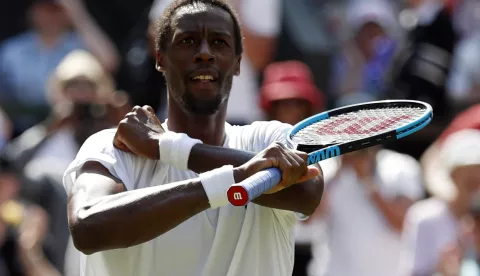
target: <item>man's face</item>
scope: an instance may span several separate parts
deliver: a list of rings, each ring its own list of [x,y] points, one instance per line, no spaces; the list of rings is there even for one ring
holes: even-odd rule
[[[64,92],[67,98],[69,98],[72,102],[77,103],[90,103],[94,102],[97,92],[97,84],[85,78],[80,77],[69,81],[65,83],[64,88]]]
[[[480,188],[480,165],[471,165],[469,166],[462,166],[457,168],[453,170],[452,174],[452,178],[457,187],[458,190],[464,192],[465,195],[476,196]]]
[[[308,101],[300,99],[289,99],[287,100],[281,100],[273,102],[270,117],[272,120],[276,120],[293,125],[303,120],[312,115],[311,113],[312,107]]]
[[[381,38],[386,36],[386,34],[382,27],[376,23],[370,22],[361,27],[358,33],[357,37],[358,43],[359,41],[359,46],[363,53],[366,57],[368,59],[372,58],[375,54],[377,45],[377,41]]]
[[[36,30],[45,33],[54,33],[54,34],[62,32],[68,27],[69,21],[62,7],[55,2],[49,3],[39,2],[35,2],[31,8],[31,19]]]
[[[220,8],[202,4],[196,4],[180,7],[172,18],[171,27],[171,34],[165,52],[157,52],[157,64],[165,74],[168,86],[169,94],[185,111],[196,114],[207,115],[215,114],[228,98],[232,85],[233,76],[239,74],[241,57],[235,55],[235,40],[233,20],[229,13]]]

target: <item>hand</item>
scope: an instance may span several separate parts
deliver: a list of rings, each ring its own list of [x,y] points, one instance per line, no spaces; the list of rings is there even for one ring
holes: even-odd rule
[[[159,140],[161,135],[165,132],[159,120],[156,116],[153,109],[149,106],[142,106],[144,107],[135,106],[132,111],[126,114],[124,119],[120,121],[113,143],[116,148],[126,152],[130,152],[142,157],[155,160],[159,160]]]
[[[282,180],[278,185],[265,193],[266,194],[272,194],[284,189],[294,184],[306,181],[319,175],[319,170],[314,167],[307,167],[307,163],[308,155],[303,152],[287,149],[282,143],[274,143],[243,165],[235,169],[236,173],[235,180],[239,182],[262,170],[273,167],[276,167],[280,169],[282,173]]]
[[[41,252],[43,243],[47,235],[48,231],[48,215],[42,208],[38,207],[29,207],[25,213],[25,216],[22,223],[19,228],[19,245],[22,250],[26,252],[34,252],[36,253]]]
[[[463,256],[463,253],[461,249],[458,245],[452,245],[445,248],[441,254],[439,263],[437,267],[437,272],[444,276],[458,276],[459,274]]]

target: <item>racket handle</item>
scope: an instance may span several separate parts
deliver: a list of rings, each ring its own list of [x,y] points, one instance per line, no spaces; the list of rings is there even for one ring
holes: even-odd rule
[[[263,170],[255,174],[241,182],[233,185],[228,189],[227,193],[228,199],[231,204],[235,206],[244,206],[248,203],[253,200],[280,183],[282,174],[278,168],[268,168],[270,169]]]

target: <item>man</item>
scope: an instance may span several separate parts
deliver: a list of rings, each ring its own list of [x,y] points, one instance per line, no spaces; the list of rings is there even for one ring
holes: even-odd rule
[[[347,27],[350,33],[333,62],[332,75],[333,73],[330,91],[335,98],[335,106],[342,106],[384,98],[384,74],[390,64],[396,47],[395,36],[396,25],[394,19],[394,10],[389,2],[383,1],[354,1],[348,4],[347,11]]]
[[[431,189],[433,197],[417,202],[409,209],[405,219],[403,238],[403,251],[400,270],[400,275],[433,275],[441,264],[444,252],[457,243],[461,237],[461,220],[468,215],[471,205],[478,195],[480,188],[480,130],[466,129],[450,134],[441,145],[438,157],[441,161],[441,166],[437,168],[437,173],[442,174],[446,172],[449,179],[436,184],[440,186],[451,185],[440,189],[441,193],[435,193],[435,190]]]
[[[293,61],[276,62],[268,65],[264,71],[263,77],[264,81],[260,89],[260,105],[268,120],[276,120],[293,125],[311,116],[324,110],[325,106],[324,94],[317,88],[313,80],[313,75],[309,67],[300,61]]]
[[[76,49],[86,49],[94,55],[105,68],[114,70],[117,63],[115,55],[116,50],[111,44],[106,36],[86,13],[81,1],[61,0],[33,0],[27,13],[32,25],[31,29],[5,41],[0,46],[0,97],[3,108],[14,124],[14,138],[32,126],[48,116],[49,106],[45,95],[47,83],[50,75],[67,54]]]
[[[114,91],[114,83],[110,75],[93,55],[83,50],[76,50],[69,53],[52,72],[45,97],[47,98],[52,109],[47,119],[35,125],[7,144],[2,154],[19,170],[24,178],[24,184],[21,192],[22,196],[45,209],[49,216],[49,230],[48,241],[54,250],[52,261],[60,272],[63,268],[65,252],[69,235],[66,209],[67,199],[62,186],[63,173],[71,162],[75,159],[77,151],[89,136],[100,130],[116,125],[132,107],[126,104],[121,107]]]
[[[385,149],[381,147],[373,147],[343,155],[337,159],[338,168],[334,177],[330,178],[326,185],[322,206],[317,210],[320,219],[325,223],[326,236],[319,235],[313,239],[313,260],[310,268],[310,275],[341,275],[372,276],[395,275],[391,273],[398,265],[401,250],[401,236],[403,221],[409,207],[423,196],[421,167],[416,160],[407,155]]]
[[[69,196],[69,223],[74,244],[82,253],[80,257],[81,275],[228,275],[291,275],[293,267],[295,214],[311,215],[319,204],[323,190],[323,182],[320,167],[306,168],[306,154],[288,149],[284,146],[286,135],[291,126],[277,122],[257,122],[248,126],[236,127],[225,124],[226,108],[233,77],[239,74],[242,46],[241,33],[236,16],[228,4],[219,0],[178,0],[171,4],[157,24],[157,69],[165,74],[169,95],[168,121],[161,125],[150,107],[135,107],[120,124],[117,130],[106,130],[89,137],[65,173],[64,184]],[[226,195],[227,188],[261,170],[273,166],[283,171],[281,184],[244,207],[236,207],[229,205]]]
[[[229,105],[227,109],[227,121],[232,124],[237,125],[249,124],[262,118],[262,113],[260,108],[256,104],[258,96],[257,92],[259,88],[258,78],[261,73],[268,64],[273,61],[277,43],[277,37],[281,30],[282,5],[282,1],[278,0],[227,0],[235,9],[238,14],[242,30],[244,47],[244,51],[241,64],[241,74],[233,80],[232,88],[230,92],[229,101]],[[150,19],[156,21],[166,8],[174,0],[155,0],[153,4],[149,15]]]

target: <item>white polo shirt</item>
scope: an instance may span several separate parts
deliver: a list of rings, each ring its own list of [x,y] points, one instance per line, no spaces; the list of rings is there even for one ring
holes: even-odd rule
[[[262,276],[266,275],[285,276],[292,274],[294,258],[294,229],[296,218],[294,212],[268,208],[251,203],[245,208],[228,205],[214,210],[210,209],[200,213],[160,236],[152,240],[139,245],[123,249],[110,250],[88,255],[78,253],[81,276],[188,276],[192,275],[213,276]],[[100,162],[116,177],[122,180],[128,190],[138,189],[195,178],[197,174],[191,171],[182,171],[154,160],[145,159],[117,150],[112,143],[116,129],[108,129],[93,135],[84,143],[75,160],[71,163],[64,176],[64,188],[69,192],[75,180],[77,170],[87,161],[91,160]],[[232,148],[255,152],[259,152],[275,141],[286,142],[286,134],[292,126],[276,122],[257,122],[247,126],[226,126],[227,138],[223,147]],[[128,225],[125,230],[119,228],[118,231],[127,231]]]

